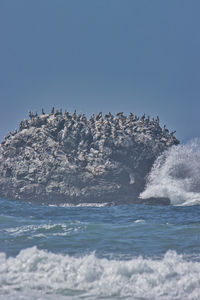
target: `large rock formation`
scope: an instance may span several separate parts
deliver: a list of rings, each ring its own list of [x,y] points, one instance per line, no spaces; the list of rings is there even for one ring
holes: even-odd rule
[[[165,127],[162,129],[159,124],[159,118],[151,120],[145,115],[139,118],[131,113],[128,117],[119,112],[115,118],[111,113],[104,116],[100,113],[96,116],[92,115],[88,121],[86,116],[75,112],[71,115],[67,112],[55,111],[53,107],[51,114],[45,114],[43,110],[41,116],[29,113],[30,119],[21,122],[18,129],[6,136],[0,147],[0,196],[6,198],[55,203],[106,202],[117,203],[138,202],[138,196],[145,186],[145,179],[158,155],[170,146],[178,144],[178,140]]]

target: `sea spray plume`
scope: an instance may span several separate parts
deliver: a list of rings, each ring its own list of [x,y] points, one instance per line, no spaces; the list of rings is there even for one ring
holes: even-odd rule
[[[144,114],[141,118],[131,114],[127,117],[121,112],[114,116],[110,113],[103,116],[102,111],[96,116],[88,118],[83,114],[79,114],[75,111],[72,115],[68,111],[63,112],[53,107],[50,113],[45,113],[43,109],[41,115],[29,113],[30,118],[20,122],[18,130],[7,136],[0,146],[0,196],[5,198],[54,203],[70,203],[74,204],[92,202],[97,203],[131,203],[138,202],[138,195],[142,192],[145,185],[145,179],[155,160],[162,152],[170,147],[179,143],[177,139],[165,128],[160,127],[158,118],[152,120]]]
[[[173,205],[189,205],[200,204],[200,139],[195,139],[184,145],[173,147],[166,151],[156,160],[148,177],[148,182],[145,191],[141,193],[140,197],[144,199],[151,197],[168,197]]]

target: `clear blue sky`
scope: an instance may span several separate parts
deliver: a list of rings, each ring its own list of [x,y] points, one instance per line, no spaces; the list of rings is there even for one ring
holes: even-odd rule
[[[200,121],[200,0],[194,0],[53,0],[0,0],[0,135],[1,139],[9,131],[16,128],[20,120],[27,118],[29,110],[40,112],[42,107],[48,112],[53,105],[57,108],[65,108],[72,112],[76,110],[88,114],[100,112],[113,112],[122,111],[127,114],[131,111],[138,115],[145,113],[153,117],[160,116],[161,123],[166,125],[171,130],[177,130],[177,137],[183,142],[199,135]]]

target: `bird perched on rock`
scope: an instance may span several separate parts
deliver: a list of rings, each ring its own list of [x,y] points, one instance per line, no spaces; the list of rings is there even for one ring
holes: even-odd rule
[[[100,120],[102,117],[102,112],[100,112],[96,117],[96,121]]]
[[[173,131],[169,134],[172,136],[176,133],[176,129],[175,131]]]

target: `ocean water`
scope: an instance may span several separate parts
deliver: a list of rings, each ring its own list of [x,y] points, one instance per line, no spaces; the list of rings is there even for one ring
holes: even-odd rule
[[[200,181],[200,152],[199,141],[196,140],[186,145],[176,147],[163,154],[156,162],[149,176],[147,186],[141,197],[145,198],[150,196],[169,197],[172,205],[167,206],[153,205],[130,205],[108,206],[104,203],[100,205],[94,204],[77,206],[67,205],[53,206],[0,199],[0,299],[14,300],[19,299],[73,299],[153,299],[200,299]]]

